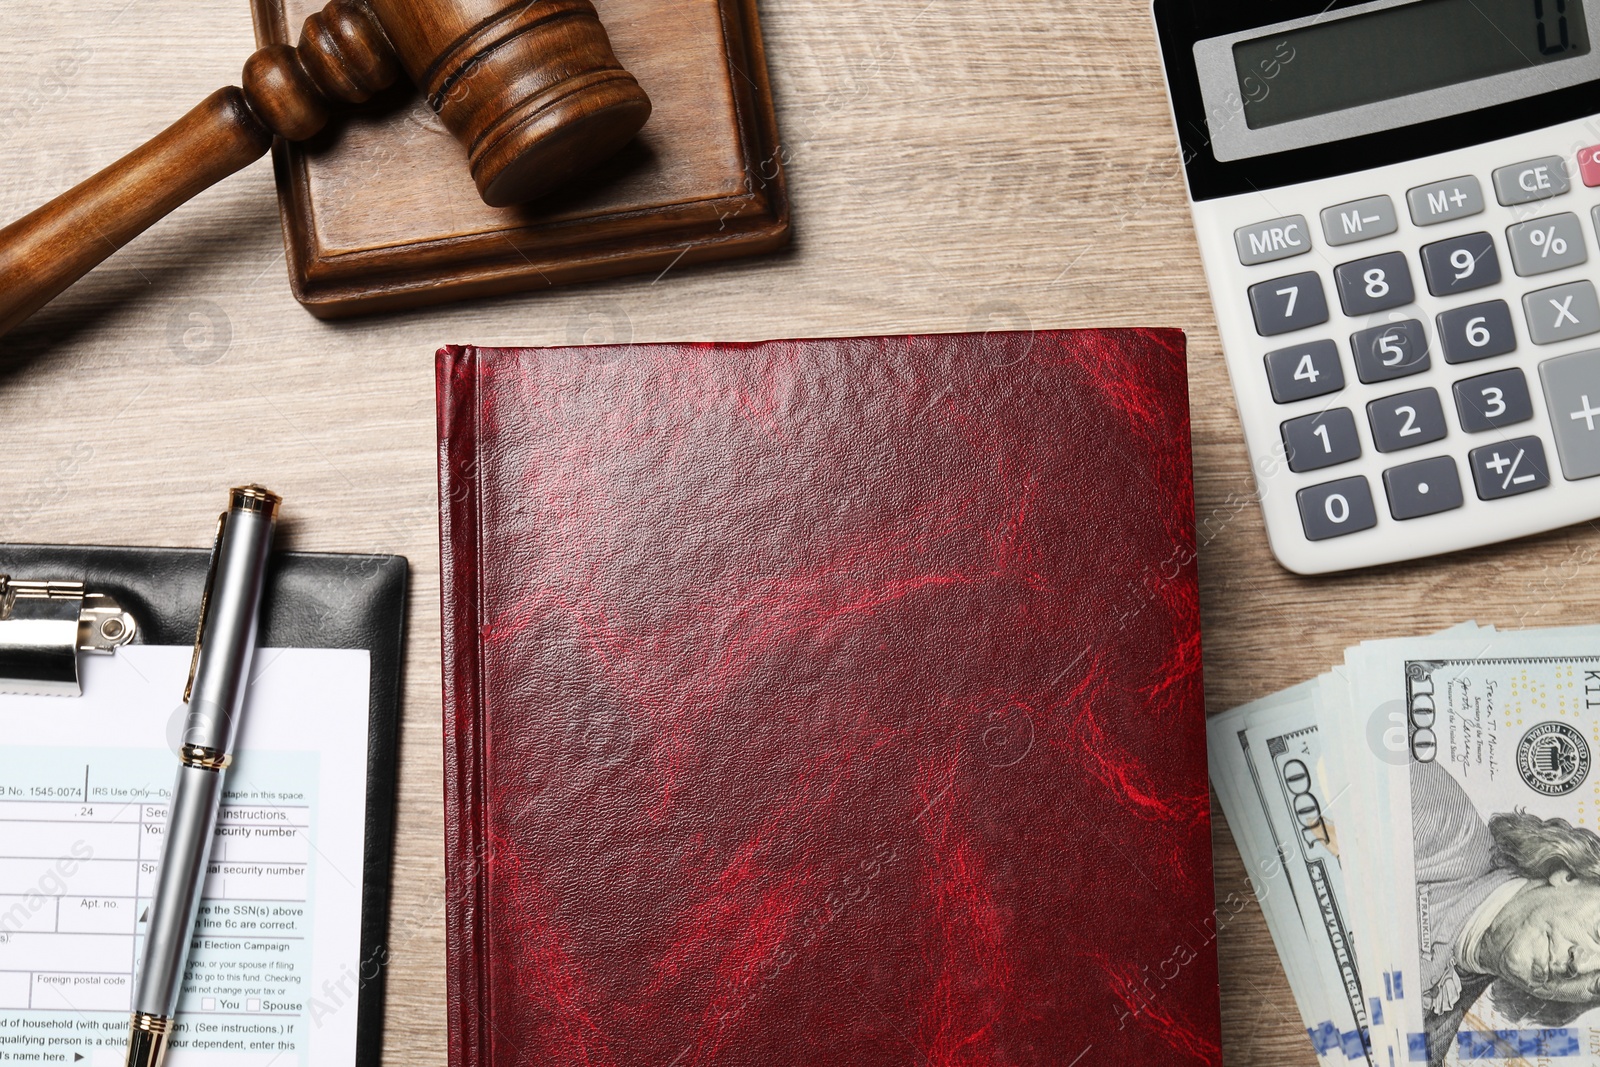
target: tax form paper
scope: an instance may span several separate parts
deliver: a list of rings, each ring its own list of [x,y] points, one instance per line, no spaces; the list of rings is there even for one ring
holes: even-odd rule
[[[168,1061],[169,1067],[350,1066],[356,1050],[370,663],[366,650],[259,649],[232,764],[229,770]],[[59,1063],[122,1067],[131,999],[160,852],[183,720],[182,696],[192,649],[131,645],[108,657],[84,657],[82,698],[0,696],[0,1064]]]

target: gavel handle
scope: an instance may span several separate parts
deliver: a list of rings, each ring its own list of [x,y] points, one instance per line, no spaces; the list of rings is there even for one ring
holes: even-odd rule
[[[67,192],[0,231],[0,335],[5,334],[147,228],[198,193],[260,158],[272,144],[273,133],[252,113],[239,87],[223,87],[150,141]]]
[[[242,86],[220,89],[149,142],[56,199],[0,231],[0,336],[7,332],[174,208],[265,154],[275,135],[300,141],[323,128],[334,105],[363,102],[398,78],[399,66],[392,44],[363,0],[333,0],[307,19],[297,48],[279,43],[258,49],[244,64]]]

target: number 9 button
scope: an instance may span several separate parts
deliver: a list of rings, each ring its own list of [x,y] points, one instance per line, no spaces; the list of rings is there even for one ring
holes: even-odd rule
[[[1484,231],[1426,245],[1420,250],[1429,291],[1435,296],[1447,296],[1496,284],[1501,280],[1501,271],[1492,236]]]

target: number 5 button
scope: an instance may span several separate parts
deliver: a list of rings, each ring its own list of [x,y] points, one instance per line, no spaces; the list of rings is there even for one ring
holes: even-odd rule
[[[1250,287],[1248,293],[1258,333],[1263,336],[1273,336],[1321,324],[1328,320],[1329,315],[1321,279],[1314,271],[1256,284]]]

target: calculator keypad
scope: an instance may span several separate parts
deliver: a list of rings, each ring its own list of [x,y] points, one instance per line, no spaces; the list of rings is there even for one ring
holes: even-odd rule
[[[1314,272],[1306,272],[1250,286],[1249,294],[1258,334],[1269,336],[1292,332],[1327,322],[1329,316],[1321,276]]]
[[[1429,369],[1431,362],[1427,337],[1422,322],[1413,319],[1359,331],[1351,336],[1351,346],[1359,380],[1366,384],[1388,381],[1424,372]]]
[[[1572,158],[1543,157],[1409,188],[1404,195],[1375,195],[1324,205],[1283,198],[1291,214],[1236,229],[1234,240],[1253,318],[1259,337],[1299,334],[1259,348],[1283,446],[1304,538],[1314,542],[1344,537],[1389,521],[1407,523],[1472,507],[1515,516],[1515,505],[1494,503],[1550,488],[1552,462],[1568,482],[1600,478],[1600,292],[1591,270],[1591,240],[1600,240],[1600,208],[1593,193],[1567,211],[1552,208],[1578,184],[1600,190],[1599,145]],[[1536,350],[1592,336],[1595,349],[1570,355]],[[1324,255],[1297,260],[1302,270],[1269,265],[1312,252]],[[1379,493],[1388,513],[1378,519]],[[1434,371],[1435,344],[1442,364]]]
[[[1368,404],[1368,414],[1374,445],[1379,452],[1390,453],[1435,442],[1445,437],[1447,432],[1443,409],[1437,393],[1431,389],[1420,389],[1373,401]]]
[[[1505,354],[1515,350],[1517,343],[1510,309],[1504,301],[1497,300],[1453,309],[1441,313],[1436,320],[1445,363],[1460,364]]]
[[[1600,299],[1592,282],[1584,280],[1529,293],[1522,298],[1531,338],[1536,345],[1546,345],[1590,335],[1600,330]]]
[[[1515,272],[1522,277],[1536,276],[1580,265],[1588,260],[1586,244],[1580,219],[1575,213],[1564,213],[1513,225],[1507,230],[1507,240]]]
[[[1408,262],[1404,254],[1396,252],[1343,264],[1335,268],[1335,281],[1344,313],[1352,317],[1376,313],[1411,303],[1415,299]]]
[[[1532,403],[1523,371],[1519,368],[1511,368],[1457,382],[1452,386],[1458,414],[1463,430],[1470,434],[1502,429],[1528,421],[1533,417]]]
[[[1265,357],[1268,379],[1275,403],[1285,404],[1338,392],[1344,388],[1346,383],[1337,345],[1333,340],[1320,340],[1301,345],[1269,352]]]
[[[1600,351],[1586,351],[1546,361],[1540,369],[1546,401],[1555,433],[1555,442],[1564,476],[1570,480],[1582,480],[1600,475]]]
[[[1480,232],[1438,242],[1423,247],[1420,253],[1429,290],[1435,296],[1447,296],[1482,288],[1499,283],[1503,277],[1491,234]]]
[[[1361,447],[1353,415],[1348,409],[1338,408],[1289,420],[1282,424],[1281,431],[1288,463],[1291,470],[1297,472],[1314,471],[1354,460],[1360,457]]]
[[[1455,460],[1449,456],[1440,456],[1403,465],[1385,470],[1383,478],[1392,516],[1399,521],[1420,518],[1460,508],[1463,503],[1463,492]]]

